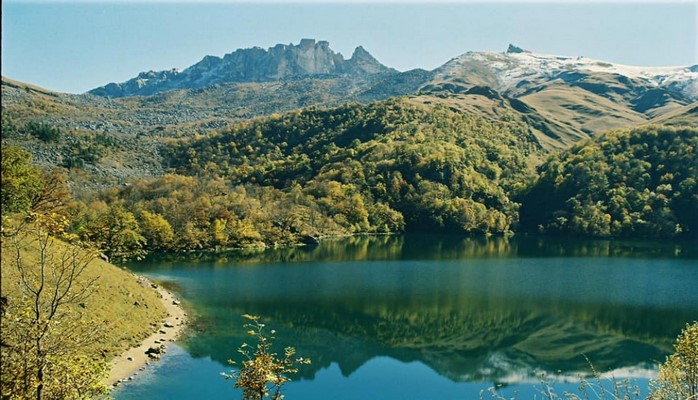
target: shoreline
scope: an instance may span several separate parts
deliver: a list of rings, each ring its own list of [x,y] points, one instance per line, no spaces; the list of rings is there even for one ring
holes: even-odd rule
[[[159,326],[156,331],[143,340],[138,346],[130,348],[112,359],[109,363],[109,375],[105,383],[111,387],[115,387],[127,381],[133,380],[136,375],[145,368],[153,361],[146,352],[151,348],[158,348],[176,340],[185,328],[187,321],[187,315],[179,302],[174,295],[159,285],[154,289],[160,294],[160,299],[167,313],[167,317],[159,322]],[[162,353],[166,352],[166,348],[162,348]]]

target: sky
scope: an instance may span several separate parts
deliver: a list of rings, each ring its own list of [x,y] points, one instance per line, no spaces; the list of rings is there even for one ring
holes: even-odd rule
[[[303,37],[329,41],[332,49],[349,58],[355,47],[361,45],[382,63],[402,71],[417,68],[432,69],[467,51],[505,51],[509,43],[534,52],[571,56],[581,56],[630,65],[657,66],[698,65],[698,0],[663,2],[614,0],[613,4],[599,0],[583,2],[558,1],[550,2],[513,0],[488,2],[453,0],[438,2],[389,0],[385,1],[309,0],[302,1],[266,0],[251,2],[224,0],[204,2],[116,0],[107,1],[95,0],[2,0],[2,76],[61,92],[80,93],[113,82],[123,82],[147,70],[183,69],[199,61],[206,55],[222,56],[239,48],[259,47],[268,48],[278,43],[297,44]]]

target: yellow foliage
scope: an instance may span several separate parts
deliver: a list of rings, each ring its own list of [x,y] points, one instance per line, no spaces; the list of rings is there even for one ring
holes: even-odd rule
[[[694,322],[686,326],[679,336],[675,345],[675,353],[667,357],[667,361],[659,366],[659,376],[657,380],[653,385],[653,391],[649,398],[654,400],[685,399],[694,399],[698,398],[698,322]]]

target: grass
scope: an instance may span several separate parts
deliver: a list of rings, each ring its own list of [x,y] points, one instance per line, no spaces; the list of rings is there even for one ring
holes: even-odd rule
[[[566,124],[582,138],[591,133],[599,133],[607,130],[638,125],[648,121],[645,116],[632,110],[623,104],[615,102],[580,88],[559,84],[551,84],[544,89],[525,96],[520,99],[538,110],[546,118]]]
[[[83,281],[89,281],[96,278],[96,289],[84,304],[85,317],[98,323],[100,334],[96,340],[84,349],[88,353],[101,354],[108,360],[130,347],[139,344],[141,340],[153,333],[160,322],[167,314],[159,298],[159,294],[145,281],[128,272],[100,259],[91,260],[85,273],[81,277]],[[19,275],[14,257],[16,251],[8,238],[2,238],[1,293],[11,301],[19,295]],[[20,256],[28,268],[38,268],[38,249],[35,242],[23,240],[20,244]],[[66,249],[67,244],[53,239],[51,251],[58,254]]]

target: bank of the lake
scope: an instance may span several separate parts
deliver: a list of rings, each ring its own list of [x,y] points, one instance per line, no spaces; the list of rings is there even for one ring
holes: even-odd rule
[[[151,283],[152,287],[156,289],[160,300],[168,316],[163,320],[149,324],[157,327],[155,332],[146,338],[138,345],[130,348],[112,359],[109,364],[110,372],[106,383],[111,386],[118,386],[124,382],[132,380],[152,362],[158,362],[148,355],[149,350],[156,349],[158,357],[167,351],[167,346],[181,335],[187,323],[187,315],[179,300],[169,291],[162,287]]]
[[[228,398],[237,396],[230,382],[223,381],[219,373],[231,369],[226,360],[237,358],[236,347],[248,340],[240,314],[259,314],[270,329],[277,330],[277,346],[296,346],[299,355],[313,359],[287,387],[287,398],[421,398],[476,398],[480,390],[502,383],[525,398],[533,397],[542,372],[561,390],[575,390],[578,377],[591,375],[588,359],[599,372],[618,378],[629,378],[643,388],[656,373],[656,364],[672,351],[672,344],[685,323],[698,319],[698,258],[695,243],[632,241],[596,241],[536,238],[476,238],[430,235],[400,236],[367,236],[325,241],[317,246],[154,258],[128,266],[136,272],[170,284],[197,316],[191,322],[192,334],[177,342],[161,361],[113,394],[117,400],[148,398],[157,399]]]

